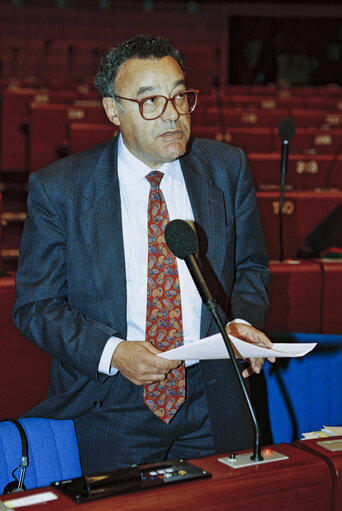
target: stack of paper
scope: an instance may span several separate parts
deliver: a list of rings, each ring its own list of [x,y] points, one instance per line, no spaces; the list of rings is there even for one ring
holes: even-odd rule
[[[217,359],[227,359],[229,356],[221,334],[217,334],[210,337],[205,338],[159,354],[158,356],[171,360],[194,360]],[[313,350],[317,343],[273,343],[272,349],[266,348],[260,344],[255,344],[238,339],[232,336],[228,336],[234,346],[236,352],[243,358],[255,358],[260,357],[265,358],[274,357],[276,358],[301,357]]]
[[[303,439],[323,438],[337,436],[342,436],[342,426],[323,426],[323,428],[319,431],[315,431],[306,433],[302,433]]]

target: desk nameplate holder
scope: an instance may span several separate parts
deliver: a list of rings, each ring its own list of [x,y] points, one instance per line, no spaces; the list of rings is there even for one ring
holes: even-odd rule
[[[211,477],[210,473],[186,461],[180,460],[169,461],[140,465],[135,465],[131,467],[90,475],[80,477],[73,479],[55,482],[51,484],[52,487],[78,503],[89,501],[106,497],[158,487],[172,483],[182,482]]]
[[[262,450],[263,460],[259,460],[257,461],[252,459],[252,452],[241,454],[231,454],[230,456],[222,458],[218,458],[218,462],[219,461],[235,469],[240,468],[256,465],[260,465],[271,462],[289,459],[289,457],[273,450],[274,449],[266,448]]]
[[[317,445],[319,445],[324,448],[330,451],[335,452],[342,451],[342,440],[340,439],[338,440],[326,440],[317,442]]]

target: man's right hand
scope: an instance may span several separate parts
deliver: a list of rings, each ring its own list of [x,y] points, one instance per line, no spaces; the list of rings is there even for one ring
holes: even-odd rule
[[[121,374],[132,382],[137,385],[142,385],[149,384],[164,380],[169,372],[180,365],[182,361],[172,361],[155,356],[162,352],[150,343],[145,341],[122,341],[116,348],[112,357],[111,365],[119,370]]]

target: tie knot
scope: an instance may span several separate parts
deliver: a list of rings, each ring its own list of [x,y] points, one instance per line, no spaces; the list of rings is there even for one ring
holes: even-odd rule
[[[161,181],[164,175],[164,173],[156,170],[157,171],[152,171],[144,177],[146,177],[146,178],[149,182],[152,188],[160,187],[159,186]]]

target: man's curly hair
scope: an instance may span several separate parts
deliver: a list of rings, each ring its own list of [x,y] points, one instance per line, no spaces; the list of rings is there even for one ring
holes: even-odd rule
[[[123,63],[133,58],[144,59],[149,59],[153,58],[158,59],[169,56],[173,57],[180,66],[183,72],[185,71],[183,61],[178,50],[177,51],[167,39],[144,34],[136,36],[118,44],[114,47],[110,48],[106,55],[102,58],[98,72],[95,79],[95,86],[102,98],[115,96],[114,87],[114,82],[119,69]]]

